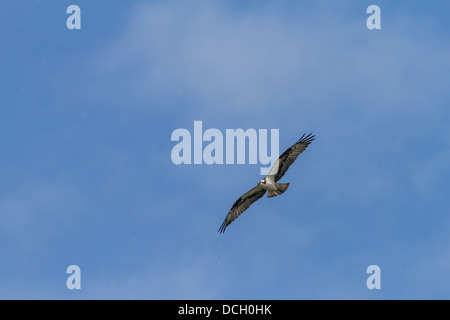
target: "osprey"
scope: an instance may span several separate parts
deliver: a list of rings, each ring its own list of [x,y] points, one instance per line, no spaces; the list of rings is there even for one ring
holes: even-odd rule
[[[257,183],[257,186],[252,189],[240,197],[233,205],[219,229],[219,233],[223,233],[227,227],[232,222],[255,202],[262,197],[268,190],[268,198],[280,195],[286,191],[290,183],[276,183],[281,179],[288,169],[294,162],[297,158],[308,146],[315,138],[311,133],[307,135],[303,134],[301,138],[292,146],[283,153],[278,159],[265,178]]]

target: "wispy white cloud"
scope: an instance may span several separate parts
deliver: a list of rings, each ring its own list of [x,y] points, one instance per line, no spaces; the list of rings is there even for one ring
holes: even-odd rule
[[[270,117],[275,121],[285,120],[285,112],[315,111],[326,117],[328,112],[333,116],[344,108],[370,116],[401,111],[415,111],[433,95],[440,94],[445,87],[445,70],[450,69],[446,58],[450,49],[436,39],[421,37],[401,26],[417,22],[417,17],[403,17],[389,28],[376,31],[368,31],[361,19],[350,19],[331,12],[309,16],[303,14],[300,6],[293,5],[292,11],[296,14],[283,11],[277,6],[262,6],[253,10],[234,11],[223,2],[196,4],[173,1],[162,3],[140,4],[130,15],[131,22],[115,42],[99,55],[100,69],[107,75],[118,73],[133,79],[133,94],[156,103],[150,106],[155,109],[161,100],[183,101],[194,114],[227,113],[220,110],[225,108],[234,112],[259,111],[278,110]],[[332,21],[332,26],[323,21]]]

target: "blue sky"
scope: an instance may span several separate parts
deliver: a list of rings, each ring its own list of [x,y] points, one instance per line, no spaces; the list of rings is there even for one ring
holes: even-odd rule
[[[0,298],[77,299],[448,299],[450,295],[449,172],[450,154],[450,30],[448,1],[319,1],[252,1],[242,4],[238,1],[6,1],[1,2],[0,22],[0,151]],[[291,182],[289,190],[278,198],[259,200],[221,235],[216,232],[234,201],[258,182],[260,165],[173,165],[171,133],[178,128],[193,130],[194,120],[202,120],[204,129],[280,129],[280,153],[305,133],[313,132],[317,139],[290,169],[281,182]],[[73,3],[81,7],[81,30],[66,29],[66,8]],[[366,8],[373,3],[381,7],[381,30],[366,29]],[[81,290],[66,289],[66,267],[73,264],[81,266]],[[381,268],[381,290],[366,289],[366,268],[373,263]]]

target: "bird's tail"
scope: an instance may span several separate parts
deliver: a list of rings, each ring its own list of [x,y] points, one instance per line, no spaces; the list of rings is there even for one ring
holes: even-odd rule
[[[288,188],[289,187],[289,183],[277,183],[277,189],[279,189],[275,191],[269,190],[268,194],[268,198],[273,197],[280,195],[285,192]]]

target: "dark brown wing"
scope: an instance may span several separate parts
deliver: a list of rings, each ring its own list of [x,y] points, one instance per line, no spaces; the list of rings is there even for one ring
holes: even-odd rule
[[[292,146],[283,153],[279,158],[275,164],[270,171],[268,175],[274,176],[275,183],[276,182],[281,179],[286,172],[289,168],[294,162],[297,158],[308,146],[315,138],[311,133],[307,135],[303,134],[301,138]]]
[[[248,192],[240,197],[233,205],[226,217],[224,221],[219,229],[219,233],[223,233],[227,227],[232,222],[240,215],[246,210],[256,201],[262,197],[266,192],[266,190],[259,186],[255,187]]]

